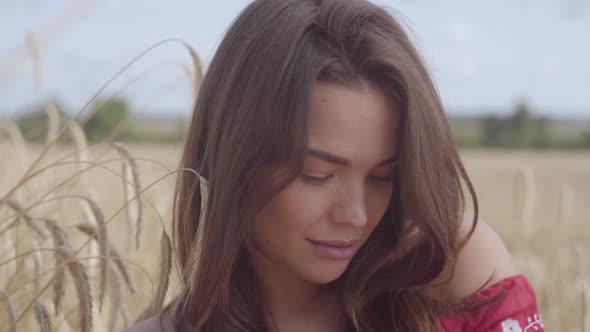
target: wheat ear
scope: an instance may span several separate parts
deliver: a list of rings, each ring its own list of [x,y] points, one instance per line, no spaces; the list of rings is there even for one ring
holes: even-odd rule
[[[50,332],[53,330],[52,327],[52,323],[48,312],[46,308],[41,304],[37,302],[36,302],[33,307],[34,313],[37,323],[38,323],[40,332]]]
[[[12,327],[10,331],[13,332],[17,332],[18,328],[16,324],[15,306],[10,298],[4,291],[0,289],[0,298],[2,298],[2,300],[6,309],[8,320],[7,325]]]
[[[125,265],[123,261],[119,259],[121,256],[113,246],[109,244],[110,255],[113,259],[111,261],[119,271],[125,282],[128,288],[131,293],[135,294],[136,291],[134,279],[132,278]],[[82,223],[77,225],[76,224],[77,229],[84,233],[88,236],[91,236],[97,232],[97,227],[89,223]]]
[[[70,260],[67,266],[69,271],[73,278],[77,294],[79,308],[80,330],[82,332],[90,332],[92,329],[92,298],[87,273],[85,267],[74,257],[75,253],[69,245],[62,245],[55,250],[60,255],[63,262]]]
[[[53,301],[56,315],[61,311],[62,303],[63,298],[65,294],[65,277],[63,269],[57,269],[55,272],[55,279],[53,284],[54,292],[54,297]],[[45,222],[46,227],[50,232],[52,236],[54,247],[57,248],[63,246],[69,246],[69,240],[64,230],[59,227],[55,221],[48,219],[39,219]],[[63,263],[62,257],[57,251],[55,254],[56,265],[59,265]]]
[[[129,204],[127,207],[127,216],[128,224],[131,225],[133,217],[135,217],[136,237],[136,249],[139,249],[140,243],[140,236],[142,224],[142,205],[140,197],[141,188],[138,169],[134,159],[131,156],[127,149],[118,143],[112,143],[112,145],[115,149],[125,160],[123,163],[123,187],[126,201],[130,201],[134,198],[129,191],[130,183],[132,183],[133,193],[135,197],[135,204]],[[131,212],[132,205],[136,207],[135,212]],[[129,179],[129,175],[131,175],[131,179]]]

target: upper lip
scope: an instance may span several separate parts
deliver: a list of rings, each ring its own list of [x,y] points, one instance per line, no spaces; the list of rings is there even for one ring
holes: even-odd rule
[[[345,248],[350,247],[354,245],[359,241],[357,240],[350,240],[346,241],[338,240],[326,240],[328,241],[320,240],[313,240],[309,239],[310,242],[327,246],[339,248]]]

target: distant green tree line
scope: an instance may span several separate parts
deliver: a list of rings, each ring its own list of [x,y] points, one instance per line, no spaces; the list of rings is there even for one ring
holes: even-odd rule
[[[82,128],[89,142],[92,143],[100,142],[115,135],[117,140],[139,143],[178,143],[182,140],[184,133],[184,127],[180,124],[168,132],[154,132],[134,125],[131,115],[129,105],[126,99],[120,98],[99,101],[92,105],[89,111],[83,113],[87,115],[81,117]],[[19,116],[16,121],[25,139],[34,142],[42,142],[47,138],[48,124],[48,115],[44,108],[40,107],[30,112]],[[58,102],[54,102],[59,113],[62,127],[66,121],[71,119],[71,115],[65,112]],[[71,140],[68,134],[60,136],[60,143],[66,143]]]
[[[460,147],[489,148],[528,148],[537,149],[554,148],[558,149],[571,148],[590,148],[590,129],[573,131],[569,132],[562,128],[557,131],[554,121],[545,117],[533,115],[527,104],[523,102],[518,104],[512,114],[505,116],[489,115],[467,121],[451,120],[451,125],[455,139]]]
[[[573,130],[567,125],[557,125],[556,121],[533,114],[526,103],[522,102],[517,105],[512,113],[506,116],[490,115],[476,118],[464,119],[451,118],[450,122],[454,137],[459,146],[463,148],[527,148],[542,149],[547,148],[562,149],[567,148],[590,149],[590,128]],[[85,113],[87,118],[82,117],[83,129],[89,142],[93,143],[102,141],[116,134],[116,140],[140,143],[181,143],[186,132],[185,121],[180,121],[172,126],[168,126],[163,130],[150,128],[143,125],[134,123],[127,100],[122,98],[97,101]],[[35,142],[41,142],[45,140],[47,135],[47,112],[42,108],[20,116],[16,121],[27,140]],[[62,126],[71,115],[65,112],[58,102],[54,102],[60,114]],[[62,142],[69,142],[69,135],[62,135]]]

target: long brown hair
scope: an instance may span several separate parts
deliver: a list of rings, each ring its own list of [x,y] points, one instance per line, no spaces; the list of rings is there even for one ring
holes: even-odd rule
[[[163,312],[178,328],[188,327],[197,332],[268,331],[259,284],[244,249],[250,238],[251,228],[257,214],[268,199],[298,177],[301,172],[307,140],[307,122],[312,88],[317,81],[355,83],[366,80],[374,83],[402,109],[399,158],[401,163],[391,201],[383,218],[339,280],[348,321],[354,331],[436,331],[436,316],[440,307],[422,289],[436,279],[447,266],[453,266],[458,248],[458,229],[463,216],[465,200],[461,185],[462,178],[467,185],[475,207],[473,230],[477,222],[477,200],[471,183],[463,167],[437,92],[423,61],[401,25],[391,12],[364,0],[257,0],[246,7],[229,28],[209,66],[197,98],[180,167],[192,169],[209,182],[206,216],[201,216],[201,199],[198,176],[188,171],[179,176],[175,196],[173,229],[178,267],[182,277],[182,291]],[[418,243],[401,256],[395,253],[398,247],[409,233],[420,234]],[[270,178],[269,173],[279,165],[288,165],[288,169],[281,177]]]

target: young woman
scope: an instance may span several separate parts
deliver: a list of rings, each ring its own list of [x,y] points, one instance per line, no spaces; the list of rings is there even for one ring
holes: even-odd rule
[[[175,199],[174,235],[176,252],[184,288],[163,312],[134,326],[127,331],[196,331],[200,332],[259,331],[323,331],[542,331],[534,289],[523,275],[516,273],[504,244],[487,224],[478,220],[476,196],[452,138],[437,91],[422,60],[398,21],[382,8],[364,0],[257,0],[250,4],[232,24],[210,64],[197,100],[180,167],[193,169],[179,177]],[[464,214],[463,180],[474,201],[474,216]],[[207,201],[201,207],[200,181],[208,181]]]

